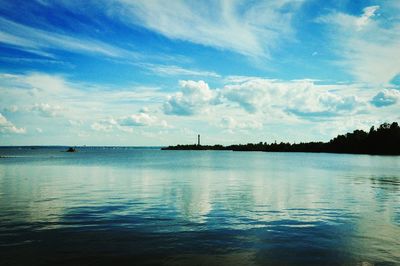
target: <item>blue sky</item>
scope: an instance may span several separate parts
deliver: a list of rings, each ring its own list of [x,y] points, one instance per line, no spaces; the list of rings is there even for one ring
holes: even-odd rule
[[[368,129],[372,125],[400,120],[400,1],[337,0],[333,1],[300,0],[252,1],[154,1],[102,0],[94,1],[0,0],[0,145],[164,145],[195,142],[198,132],[206,144],[287,141],[293,142],[329,139],[355,129]]]

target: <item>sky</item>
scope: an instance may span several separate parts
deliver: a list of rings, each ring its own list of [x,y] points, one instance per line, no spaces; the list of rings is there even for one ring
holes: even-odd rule
[[[371,1],[367,0],[344,0],[198,1],[62,0],[55,1],[41,0],[22,1],[16,0],[0,0],[0,145],[109,145],[152,146],[197,143],[197,134],[201,134],[203,144],[226,144],[256,142],[274,142],[327,141],[337,135],[359,129],[367,130],[384,122],[400,122],[400,0]]]

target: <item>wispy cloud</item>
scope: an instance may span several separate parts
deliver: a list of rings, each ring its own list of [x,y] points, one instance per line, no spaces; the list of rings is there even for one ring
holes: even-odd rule
[[[54,56],[51,50],[55,49],[88,54],[97,54],[112,57],[133,57],[137,55],[134,52],[128,51],[105,43],[100,41],[82,37],[73,36],[42,30],[28,26],[0,17],[0,42],[6,44],[10,45],[23,50],[46,57],[54,57]]]
[[[356,20],[356,24],[358,28],[358,30],[362,30],[363,27],[367,25],[371,18],[374,17],[376,12],[379,8],[379,6],[369,6],[363,9],[363,14]]]
[[[138,64],[138,65],[147,69],[158,75],[163,76],[193,76],[212,77],[217,78],[221,76],[215,72],[211,71],[208,71],[193,69],[184,68],[176,65],[164,65],[145,63],[140,63],[142,64]]]
[[[196,1],[192,2],[184,1],[170,1],[167,6],[164,1],[134,1],[116,0],[119,4],[112,7],[109,12],[118,17],[128,24],[138,25],[159,33],[169,38],[187,41],[216,48],[229,50],[252,57],[269,56],[271,51],[281,40],[292,38],[291,18],[302,2],[298,0],[264,1],[256,3],[252,2],[245,5],[235,1]]]
[[[27,132],[25,128],[19,128],[16,126],[0,113],[0,133],[22,134]]]
[[[384,16],[377,16],[378,10],[384,14],[397,11],[400,12],[400,7],[384,5],[380,6],[370,6],[363,9],[363,13],[359,16],[347,14],[342,12],[334,12],[320,18],[319,21],[326,24],[330,28],[331,36],[334,45],[337,50],[337,54],[340,59],[336,59],[339,65],[345,68],[359,81],[375,84],[387,84],[400,73],[400,33],[400,22],[395,20],[391,20]]]

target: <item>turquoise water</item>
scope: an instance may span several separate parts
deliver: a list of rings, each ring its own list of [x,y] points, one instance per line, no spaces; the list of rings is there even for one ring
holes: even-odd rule
[[[77,153],[63,153],[64,148],[0,148],[0,265],[107,265],[112,264],[135,265],[400,265],[400,157],[333,154],[208,151],[162,151],[158,149],[110,148],[79,148]]]

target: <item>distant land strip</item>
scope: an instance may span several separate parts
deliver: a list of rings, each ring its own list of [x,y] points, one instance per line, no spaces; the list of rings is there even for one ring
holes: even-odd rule
[[[400,128],[397,122],[391,123],[383,123],[376,130],[373,125],[368,133],[362,130],[356,130],[351,133],[348,133],[344,135],[339,135],[328,142],[288,143],[280,142],[282,143],[269,143],[265,142],[255,143],[241,144],[225,146],[217,144],[218,145],[181,145],[171,146],[160,148],[163,150],[219,150],[242,151],[284,152],[314,152],[337,153],[362,154],[383,155],[400,155]]]

